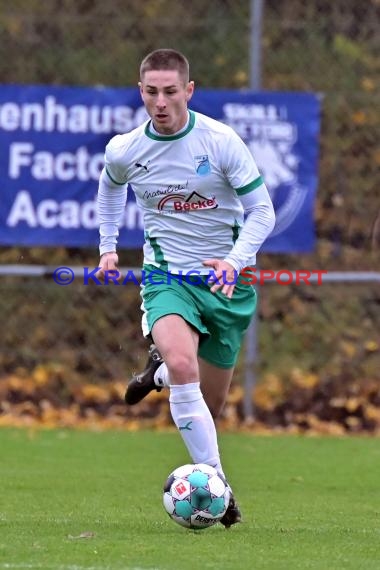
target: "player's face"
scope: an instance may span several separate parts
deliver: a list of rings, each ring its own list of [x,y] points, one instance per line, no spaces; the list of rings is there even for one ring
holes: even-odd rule
[[[187,104],[193,94],[194,86],[193,82],[184,83],[183,79],[176,70],[154,70],[146,71],[139,85],[142,98],[147,111],[153,122],[155,129],[160,133],[166,135],[174,134],[186,125],[188,117]]]

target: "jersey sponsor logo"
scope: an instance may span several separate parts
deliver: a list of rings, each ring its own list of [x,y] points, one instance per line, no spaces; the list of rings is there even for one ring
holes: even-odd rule
[[[175,184],[169,184],[165,187],[159,188],[155,190],[151,191],[145,191],[143,195],[143,199],[148,199],[156,197],[161,195],[165,196],[170,194],[173,197],[174,193],[183,190],[188,191],[188,179],[185,183]]]
[[[200,176],[206,176],[211,173],[211,168],[209,160],[208,155],[199,155],[194,157],[196,173]]]
[[[205,210],[214,209],[218,207],[215,196],[207,198],[194,191],[187,198],[181,194],[174,194],[164,197],[158,204],[158,208],[159,212],[181,213],[199,210]]]

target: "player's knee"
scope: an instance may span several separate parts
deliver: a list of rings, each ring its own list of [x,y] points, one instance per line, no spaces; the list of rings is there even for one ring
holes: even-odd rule
[[[166,359],[166,363],[168,368],[171,383],[176,384],[180,384],[197,380],[199,376],[197,361],[189,355],[183,354],[176,354]]]

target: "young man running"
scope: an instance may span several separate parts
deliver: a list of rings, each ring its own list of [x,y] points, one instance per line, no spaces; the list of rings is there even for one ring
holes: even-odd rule
[[[213,466],[223,475],[214,420],[221,412],[225,403],[243,336],[255,311],[256,295],[253,288],[240,282],[239,273],[245,267],[254,264],[257,252],[274,227],[274,211],[269,195],[252,156],[243,142],[231,128],[206,116],[187,109],[194,90],[194,82],[189,80],[189,63],[184,55],[172,49],[159,49],[147,55],[140,65],[140,93],[150,119],[143,125],[126,134],[115,136],[106,147],[105,166],[100,178],[98,196],[100,227],[100,277],[107,271],[117,271],[118,257],[116,251],[119,221],[124,211],[128,183],[135,193],[137,203],[143,212],[145,234],[144,257],[145,283],[142,288],[143,334],[153,340],[146,369],[130,381],[125,395],[126,403],[133,406],[152,390],[169,386],[171,414],[194,463],[205,463]],[[221,522],[227,528],[241,520],[240,510],[231,492],[230,504]]]

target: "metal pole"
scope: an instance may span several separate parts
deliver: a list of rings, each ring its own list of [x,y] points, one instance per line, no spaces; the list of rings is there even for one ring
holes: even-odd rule
[[[244,384],[243,414],[246,423],[252,423],[254,420],[254,410],[252,394],[256,383],[256,369],[258,358],[258,303],[256,310],[250,325],[246,333],[245,342]],[[263,7],[264,0],[250,0],[250,88],[255,91],[261,90],[261,65],[262,59],[261,55],[262,33]]]
[[[258,314],[257,316],[258,306],[256,310],[251,322],[247,330],[245,338],[245,351],[244,374],[244,388],[243,411],[245,423],[249,424],[254,422],[255,417],[253,401],[253,391],[256,384],[256,370],[258,358]]]
[[[264,0],[250,0],[250,89],[257,91],[261,90],[262,62],[262,28],[263,14]]]

